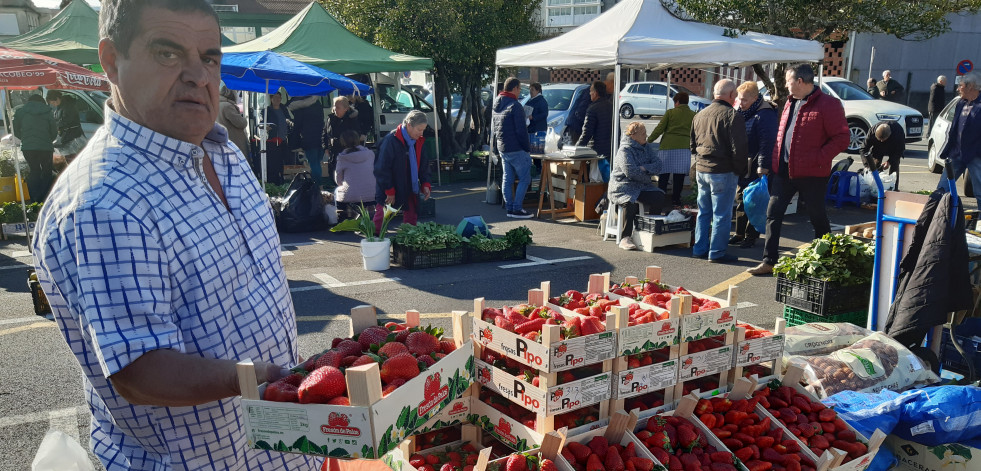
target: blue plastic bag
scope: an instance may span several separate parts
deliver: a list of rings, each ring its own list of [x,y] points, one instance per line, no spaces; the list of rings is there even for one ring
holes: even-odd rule
[[[970,386],[940,386],[924,388],[904,393],[906,400],[903,406],[901,419],[893,432],[898,437],[928,446],[934,446],[976,439],[981,436],[981,388]]]
[[[601,173],[604,182],[609,182],[610,178],[611,170],[611,166],[609,160],[605,159],[601,159],[597,161],[597,165]]]
[[[768,188],[767,176],[762,176],[749,184],[743,191],[743,204],[744,210],[750,223],[761,235],[765,233],[767,207],[769,202],[770,196]]]

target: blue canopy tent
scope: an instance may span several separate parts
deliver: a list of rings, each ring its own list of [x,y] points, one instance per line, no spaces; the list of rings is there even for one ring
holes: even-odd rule
[[[341,75],[297,61],[271,51],[243,53],[227,53],[223,55],[221,65],[221,77],[227,89],[269,94],[282,88],[291,96],[324,96],[335,90],[344,95],[364,95],[372,93],[371,87]],[[267,178],[266,159],[266,130],[261,126],[259,132],[261,152],[262,183],[264,186]],[[263,122],[267,121],[264,115]]]

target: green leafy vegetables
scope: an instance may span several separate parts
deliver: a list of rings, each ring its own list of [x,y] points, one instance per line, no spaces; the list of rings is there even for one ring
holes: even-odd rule
[[[820,239],[815,239],[810,246],[800,250],[794,257],[781,257],[773,269],[774,273],[783,273],[788,280],[801,281],[809,277],[839,283],[845,286],[870,283],[874,261],[874,246],[843,234],[827,234]]]

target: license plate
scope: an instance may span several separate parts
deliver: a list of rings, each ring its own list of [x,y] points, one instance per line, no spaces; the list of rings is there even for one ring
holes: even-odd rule
[[[913,135],[917,135],[921,134],[923,128],[919,127],[910,127],[909,130],[908,134]]]

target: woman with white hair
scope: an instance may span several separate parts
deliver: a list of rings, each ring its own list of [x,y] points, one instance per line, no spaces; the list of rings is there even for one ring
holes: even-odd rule
[[[248,123],[246,119],[239,110],[237,104],[237,92],[229,89],[223,83],[220,87],[220,94],[219,111],[216,122],[226,128],[229,140],[236,145],[245,157],[247,161],[251,164],[251,156],[245,129]]]
[[[381,227],[385,205],[391,205],[403,211],[403,222],[414,225],[417,221],[420,197],[424,200],[429,199],[431,187],[428,159],[423,151],[425,139],[423,134],[429,124],[425,114],[418,110],[411,110],[400,125],[382,140],[374,168],[374,173],[376,180],[376,205],[373,220],[378,231]]]

